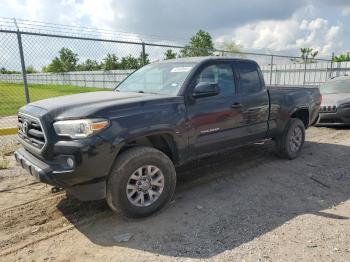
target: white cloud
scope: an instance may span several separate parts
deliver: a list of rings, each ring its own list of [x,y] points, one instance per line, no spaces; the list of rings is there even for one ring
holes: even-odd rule
[[[92,0],[83,0],[79,1],[73,0],[63,0],[57,1],[51,0],[2,0],[0,3],[0,16],[21,18],[22,19],[41,21],[45,22],[58,23],[72,25],[81,25],[83,20],[85,26],[90,26],[108,28],[114,18],[114,12],[112,6],[112,0],[100,0],[96,1]]]
[[[350,16],[350,5],[348,6],[346,6],[342,7],[342,15],[346,16]]]
[[[217,40],[220,41],[224,38],[232,40],[241,45],[246,49],[264,49],[278,51],[294,51],[302,47],[310,47],[319,51],[322,56],[329,56],[332,51],[338,50],[342,47],[341,34],[344,25],[339,22],[337,24],[333,25],[326,19],[319,17],[312,19],[304,19],[305,16],[297,13],[290,18],[285,20],[274,20],[260,21],[244,25],[233,30],[231,35],[222,36]]]
[[[346,26],[350,20],[350,6],[347,0],[300,0],[288,1],[274,0],[248,0],[244,1],[226,0],[209,1],[193,0],[173,2],[162,0],[145,1],[141,0],[131,0],[127,1],[117,0],[0,0],[0,17],[10,17],[77,26],[84,26],[128,32],[135,32],[139,33],[127,38],[136,41],[142,37],[154,35],[160,38],[181,40],[181,43],[185,43],[195,31],[201,28],[208,31],[214,36],[218,36],[216,40],[231,39],[240,43],[246,49],[269,49],[273,52],[278,51],[294,54],[298,52],[298,48],[306,46],[319,49],[320,53],[328,56],[331,51],[343,51],[350,42]],[[107,31],[99,30],[100,35],[108,35]],[[340,22],[333,22],[337,19],[343,21],[344,25]],[[341,47],[344,40],[344,48]]]
[[[84,16],[89,17],[91,21],[91,25],[98,28],[109,28],[110,30],[110,24],[114,21],[115,13],[112,7],[112,0],[85,0],[80,3],[76,7],[78,14],[80,18]]]

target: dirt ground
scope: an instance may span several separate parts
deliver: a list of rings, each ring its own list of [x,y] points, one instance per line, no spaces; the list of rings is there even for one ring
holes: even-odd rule
[[[82,203],[67,197],[64,192],[52,194],[49,186],[37,183],[14,163],[8,170],[0,170],[0,261],[187,261],[191,260],[242,261],[350,261],[350,130],[344,129],[312,128],[307,131],[307,141],[301,157],[292,161],[284,160],[277,157],[272,142],[248,146],[235,151],[201,160],[178,170],[179,177],[175,200],[166,208],[157,214],[145,219],[125,219],[112,213],[103,201],[89,202]],[[126,242],[120,242],[121,235],[125,237]]]

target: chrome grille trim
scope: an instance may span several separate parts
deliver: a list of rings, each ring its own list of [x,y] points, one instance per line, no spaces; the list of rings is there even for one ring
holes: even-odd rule
[[[18,115],[18,125],[19,129],[18,134],[21,141],[21,142],[30,147],[31,147],[40,152],[44,149],[48,142],[45,130],[39,118],[35,117],[34,116],[19,112]],[[33,123],[31,122],[31,125],[37,128],[40,126],[41,132],[43,134],[43,138],[44,142],[37,138],[39,137],[33,138],[29,137],[28,134],[24,134],[21,129],[22,125],[20,121],[19,122],[19,118],[31,120],[29,121],[36,121]],[[30,141],[35,140],[39,143],[37,144],[43,143],[42,147],[34,146],[36,145]],[[34,133],[29,131],[31,130],[38,130],[33,128],[29,129],[28,133]],[[23,136],[24,138],[20,137]],[[22,122],[23,124],[23,119]]]

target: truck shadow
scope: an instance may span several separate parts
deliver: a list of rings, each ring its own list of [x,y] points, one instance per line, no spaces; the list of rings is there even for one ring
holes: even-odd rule
[[[106,214],[90,223],[82,223],[71,217],[65,208],[67,200],[62,200],[57,207],[75,225],[77,229],[94,243],[103,246],[120,246],[172,257],[209,258],[224,251],[233,249],[273,230],[300,215],[310,214],[337,221],[350,218],[333,214],[324,210],[350,199],[350,165],[348,161],[350,154],[350,147],[340,145],[306,142],[303,153],[300,158],[292,161],[279,159],[276,155],[271,141],[264,145],[252,145],[227,153],[207,158],[178,169],[179,178],[175,200],[169,206],[153,216],[143,219],[126,219],[114,214],[102,203],[98,212],[104,211]],[[132,237],[127,242],[119,243],[118,237],[127,233]],[[84,203],[88,207],[96,205],[91,203]]]

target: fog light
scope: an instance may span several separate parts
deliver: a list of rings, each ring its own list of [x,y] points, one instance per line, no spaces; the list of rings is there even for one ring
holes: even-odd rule
[[[67,161],[66,161],[69,168],[73,168],[74,166],[74,160],[73,159],[69,157],[68,159],[67,157]]]

